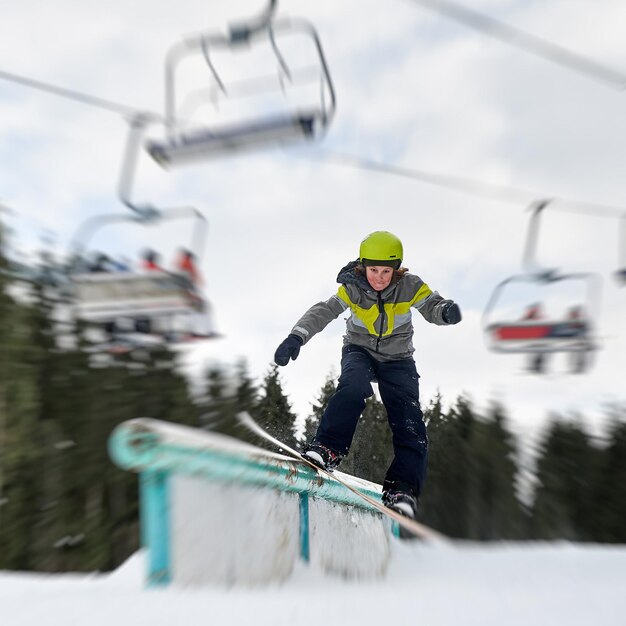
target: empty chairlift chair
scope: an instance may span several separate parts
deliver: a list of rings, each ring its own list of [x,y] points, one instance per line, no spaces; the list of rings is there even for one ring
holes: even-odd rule
[[[171,48],[166,59],[166,136],[163,140],[147,139],[145,146],[150,155],[163,166],[167,166],[255,148],[297,141],[311,141],[321,136],[331,122],[336,106],[334,89],[320,40],[314,27],[308,21],[285,19],[275,20],[272,16],[276,2],[271,2],[267,13],[258,24],[231,28],[228,34],[216,33],[202,34],[186,38]],[[217,67],[213,55],[219,51],[233,51],[252,57],[251,51],[264,43],[272,52],[272,68],[259,68],[259,75],[239,81],[229,82]],[[249,98],[268,93],[279,94],[281,107],[259,107],[237,119],[224,121],[219,118],[209,122],[195,119],[196,111],[209,100],[217,107],[235,98]],[[179,90],[179,76],[183,62],[194,58],[201,61],[206,76],[198,76],[202,84],[192,93],[186,93],[186,102],[193,101],[195,105],[182,111]],[[280,46],[288,37],[300,37],[307,45],[315,60],[314,66],[300,67],[292,57],[283,53]],[[316,84],[314,99],[294,105],[288,101],[289,93],[305,82]],[[211,93],[210,99],[201,94]]]

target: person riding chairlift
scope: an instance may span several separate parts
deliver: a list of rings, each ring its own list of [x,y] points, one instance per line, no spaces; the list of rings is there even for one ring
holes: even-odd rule
[[[164,271],[160,264],[160,256],[155,250],[148,249],[143,253],[141,263],[141,269],[149,271]]]
[[[545,373],[546,361],[546,354],[540,352],[538,353],[532,353],[529,355],[528,368],[529,372],[539,374]],[[541,302],[537,302],[528,306],[521,319],[523,321],[532,321],[539,320],[545,317],[542,310],[542,306]]]
[[[543,306],[539,302],[531,305],[527,308],[521,319],[524,320],[536,320],[541,319],[544,317],[541,306]]]
[[[175,263],[175,271],[184,275],[188,278],[194,287],[198,287],[201,283],[200,275],[196,265],[196,257],[192,252],[184,248],[181,248]]]

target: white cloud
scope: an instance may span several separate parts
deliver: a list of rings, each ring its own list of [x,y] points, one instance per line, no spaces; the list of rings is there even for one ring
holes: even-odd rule
[[[202,266],[219,325],[227,338],[197,348],[196,367],[206,358],[247,356],[253,375],[262,377],[278,344],[308,306],[334,293],[337,269],[356,256],[361,237],[380,227],[399,233],[405,244],[407,265],[444,295],[460,300],[465,321],[456,328],[434,328],[416,318],[416,353],[425,401],[438,389],[450,400],[465,390],[483,406],[494,396],[503,397],[519,430],[542,423],[549,410],[579,410],[598,420],[606,400],[624,400],[625,339],[622,327],[626,290],[606,281],[599,333],[604,346],[590,375],[581,377],[551,376],[541,380],[521,373],[521,358],[493,355],[484,348],[479,319],[492,289],[504,277],[519,272],[528,216],[524,206],[477,198],[419,183],[300,158],[302,153],[272,151],[164,172],[144,158],[138,172],[134,198],[161,204],[198,206],[210,221],[210,236]],[[319,29],[337,90],[338,112],[327,138],[315,153],[333,149],[427,170],[545,191],[550,194],[619,204],[624,194],[623,164],[626,156],[622,94],[405,2],[360,1],[312,3],[294,0],[280,3],[280,13],[307,17]],[[163,59],[167,48],[183,34],[219,27],[237,18],[231,2],[106,2],[67,0],[47,4],[30,0],[5,9],[0,29],[0,68],[146,109],[163,110]],[[23,215],[23,239],[37,240],[36,227],[56,230],[65,243],[83,220],[98,213],[127,212],[115,197],[126,132],[123,118],[0,81],[0,198]],[[587,3],[484,1],[471,6],[620,69],[626,61],[622,30],[626,9],[618,0],[603,3],[602,12]],[[606,277],[613,268],[616,222],[554,211],[542,226],[539,257],[563,267],[600,271]],[[340,319],[304,348],[298,361],[283,370],[284,385],[303,416],[332,366],[338,371],[342,328]],[[126,247],[130,257],[148,241],[168,258],[178,239],[187,239],[191,224],[170,224],[147,231],[114,229],[99,236],[98,245]],[[237,14],[255,14],[262,2],[237,2]]]

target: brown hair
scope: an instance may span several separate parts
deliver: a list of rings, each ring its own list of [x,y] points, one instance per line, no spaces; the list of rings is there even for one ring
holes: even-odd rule
[[[398,282],[410,269],[403,267],[399,267],[401,268],[393,270],[393,276],[390,284],[394,284]],[[364,265],[360,264],[355,267],[355,273],[362,276],[366,277],[366,269]]]

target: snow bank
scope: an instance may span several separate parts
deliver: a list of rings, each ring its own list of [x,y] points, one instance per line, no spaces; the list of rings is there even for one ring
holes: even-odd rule
[[[172,588],[143,590],[143,555],[136,555],[111,575],[64,575],[50,576],[0,572],[0,623],[4,626],[67,626],[87,624],[91,626],[204,626],[214,624],[269,626],[318,624],[320,619],[361,626],[381,623],[399,625],[462,626],[617,626],[624,623],[626,614],[626,547],[566,544],[484,544],[456,543],[448,547],[393,541],[391,562],[383,579],[360,582],[325,576],[315,564],[309,567],[298,564],[289,579],[281,584],[263,588],[214,587],[195,592]]]

